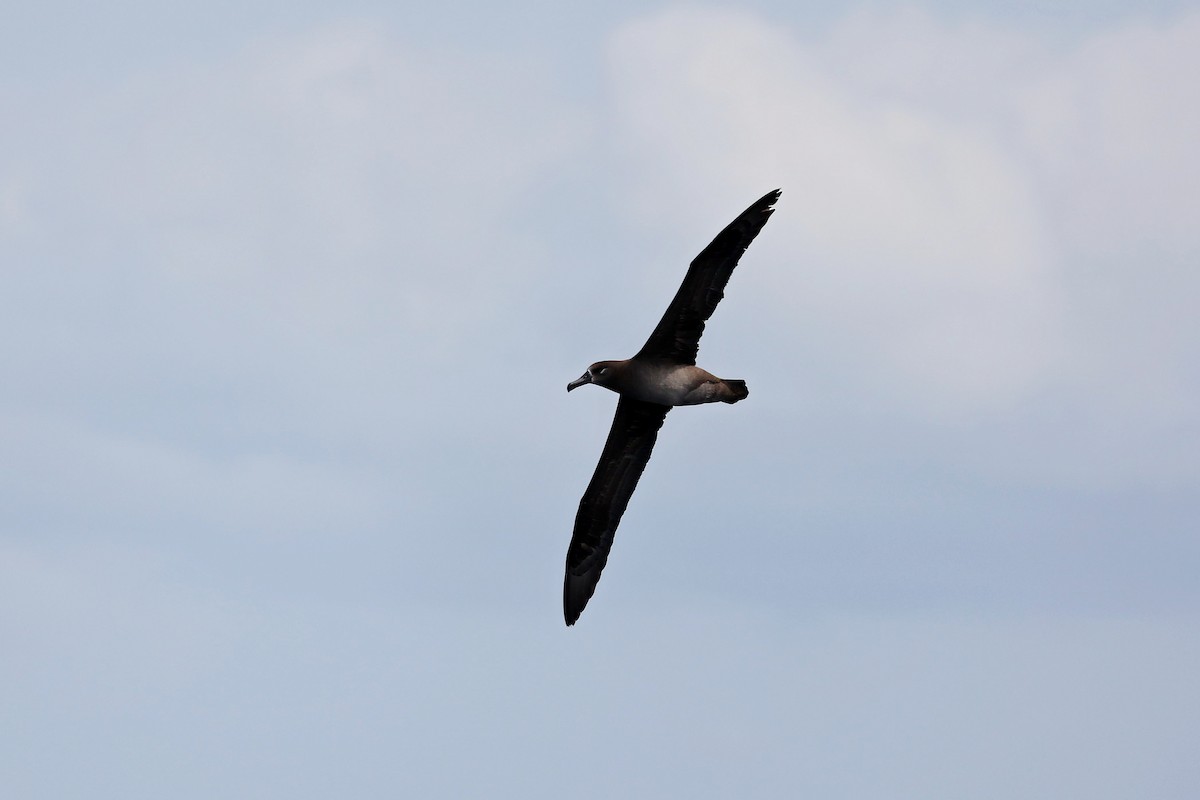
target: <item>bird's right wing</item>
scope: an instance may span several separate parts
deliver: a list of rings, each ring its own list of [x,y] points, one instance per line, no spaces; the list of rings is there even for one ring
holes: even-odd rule
[[[679,289],[657,326],[635,358],[670,361],[674,363],[691,365],[695,364],[699,341],[707,321],[722,298],[724,289],[741,256],[763,227],[773,212],[773,206],[781,194],[781,189],[766,194],[748,208],[732,222],[693,260]]]
[[[617,527],[640,477],[649,459],[659,431],[670,407],[622,397],[619,401],[613,423],[597,467],[580,503],[567,555],[564,585],[564,614],[567,625],[573,625],[592,596],[608,557]]]

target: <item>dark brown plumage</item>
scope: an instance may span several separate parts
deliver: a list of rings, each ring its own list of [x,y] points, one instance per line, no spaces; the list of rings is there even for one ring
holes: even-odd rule
[[[580,502],[567,555],[563,599],[566,624],[573,625],[592,596],[609,555],[617,527],[651,453],[666,414],[673,406],[715,402],[735,403],[749,395],[744,380],[718,378],[695,365],[699,340],[741,255],[766,223],[781,192],[776,189],[758,200],[732,222],[693,260],[677,293],[642,349],[629,360],[596,362],[580,378],[568,384],[568,391],[587,383],[594,383],[621,395],[610,432],[594,474]]]

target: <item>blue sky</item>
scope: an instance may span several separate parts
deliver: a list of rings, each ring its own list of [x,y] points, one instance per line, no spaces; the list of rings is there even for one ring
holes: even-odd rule
[[[1195,798],[1200,660],[1200,321],[1200,154],[1200,6],[1194,3],[1020,3],[651,5],[469,4],[46,3],[7,12],[0,34],[0,618],[1,783],[22,798],[694,796]],[[576,505],[604,441],[615,399],[601,390],[563,391],[589,362],[634,353],[662,312],[691,258],[744,206],[778,185],[779,210],[743,260],[702,342],[700,365],[750,384],[747,403],[673,412],[626,516],[598,593],[575,629],[561,622],[562,564]]]

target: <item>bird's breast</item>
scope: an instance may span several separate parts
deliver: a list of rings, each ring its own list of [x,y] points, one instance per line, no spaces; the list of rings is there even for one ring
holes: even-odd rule
[[[673,364],[648,364],[637,364],[620,393],[643,401],[672,406],[709,402],[698,389],[719,379],[699,367]]]

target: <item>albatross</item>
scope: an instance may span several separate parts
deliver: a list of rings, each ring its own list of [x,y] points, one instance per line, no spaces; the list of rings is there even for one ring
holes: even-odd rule
[[[592,363],[584,374],[567,385],[567,392],[590,383],[620,394],[613,423],[594,474],[580,502],[567,555],[563,597],[565,622],[569,627],[575,623],[592,596],[607,561],[618,525],[648,460],[665,417],[672,407],[716,402],[735,403],[749,396],[744,379],[721,379],[695,365],[699,340],[739,259],[770,217],[782,190],[774,190],[759,199],[727,226],[692,262],[677,293],[641,350],[630,359]]]

